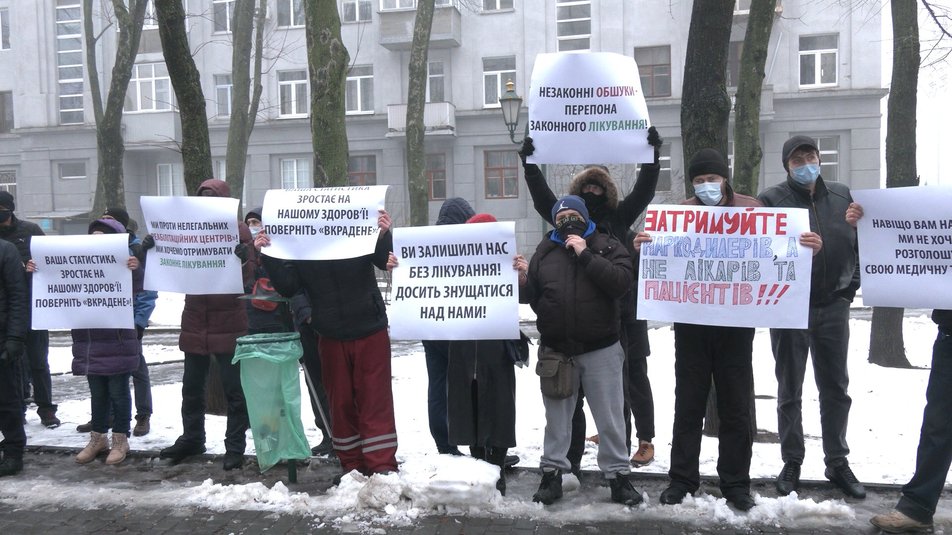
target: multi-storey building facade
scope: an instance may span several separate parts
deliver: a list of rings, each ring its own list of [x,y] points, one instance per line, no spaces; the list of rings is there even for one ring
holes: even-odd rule
[[[469,200],[477,211],[516,221],[520,248],[530,251],[546,227],[533,211],[515,149],[504,126],[498,102],[508,80],[525,97],[534,60],[538,53],[565,51],[609,51],[636,57],[652,121],[665,138],[662,175],[656,202],[683,199],[684,158],[680,137],[680,89],[692,5],[691,1],[622,0],[437,0],[428,59],[426,122],[426,170],[430,192],[430,220],[434,220],[443,199],[458,196]],[[80,0],[0,0],[0,78],[0,187],[15,192],[19,216],[37,221],[49,232],[68,232],[91,207],[97,166],[94,121],[86,71]],[[820,140],[824,177],[858,187],[878,187],[880,179],[881,69],[881,27],[877,6],[849,6],[835,0],[778,0],[763,89],[761,137],[765,155],[760,185],[773,185],[784,178],[779,153],[783,141],[793,134],[809,134]],[[351,184],[391,184],[387,205],[400,225],[408,216],[404,135],[409,53],[416,0],[337,0],[342,20],[342,36],[352,59],[345,85]],[[263,100],[248,152],[244,207],[259,206],[267,189],[309,185],[312,169],[304,27],[301,0],[269,0]],[[124,121],[126,199],[133,217],[139,217],[138,196],[185,194],[181,159],[176,147],[182,131],[151,5],[126,100]],[[215,173],[223,177],[231,99],[230,14],[235,0],[187,0],[189,36],[206,98]],[[740,0],[735,9],[728,73],[729,85],[735,83],[750,0]],[[95,13],[97,32],[105,29],[97,55],[102,86],[107,88],[115,37],[107,16]],[[546,170],[554,192],[562,193],[576,168],[550,165]],[[637,167],[610,166],[623,191],[631,189]],[[526,124],[527,111],[524,106],[519,130]]]

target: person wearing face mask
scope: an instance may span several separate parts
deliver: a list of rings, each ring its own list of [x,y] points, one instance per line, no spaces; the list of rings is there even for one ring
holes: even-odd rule
[[[537,325],[540,335],[540,352],[557,352],[569,357],[575,363],[571,368],[572,393],[568,398],[558,399],[543,395],[546,417],[544,449],[540,464],[544,475],[533,500],[548,506],[562,497],[562,473],[572,468],[567,457],[570,444],[572,420],[579,388],[583,388],[600,434],[598,465],[610,485],[612,502],[635,506],[644,500],[630,480],[630,469],[624,433],[623,394],[622,374],[625,355],[620,343],[620,313],[617,299],[633,285],[634,275],[630,256],[624,245],[606,233],[597,231],[584,202],[579,196],[570,195],[560,199],[552,206],[550,216],[556,228],[543,238],[530,261],[526,279],[520,278],[520,302],[530,304],[537,315]]]
[[[813,369],[819,393],[825,476],[849,496],[860,499],[865,498],[865,490],[849,467],[846,434],[851,399],[847,392],[848,384],[847,358],[849,334],[849,308],[860,282],[855,229],[843,218],[852,201],[849,188],[842,183],[824,181],[820,173],[820,157],[816,142],[811,137],[796,135],[785,141],[782,150],[782,163],[788,174],[786,181],[763,191],[758,198],[765,206],[804,208],[808,210],[811,230],[822,236],[822,248],[814,254],[811,277],[809,320],[807,329],[771,329],[771,342],[775,360],[775,372],[778,383],[778,422],[783,468],[776,481],[777,492],[784,495],[798,489],[801,464],[805,455],[801,407],[801,395],[808,353],[812,355]]]
[[[248,317],[248,334],[290,332],[293,326],[291,312],[288,301],[256,301],[252,299],[243,299]],[[252,235],[252,241],[263,228],[261,217],[262,207],[256,207],[245,214],[244,221]],[[253,293],[255,284],[262,284],[261,279],[270,279],[260,255],[256,258],[253,282],[244,289],[247,296]]]
[[[599,165],[588,166],[574,177],[570,184],[568,193],[582,198],[588,211],[598,230],[609,234],[628,246],[634,265],[638,264],[637,252],[630,248],[633,234],[631,227],[653,199],[660,171],[660,150],[664,141],[653,125],[647,131],[647,143],[654,148],[654,162],[641,165],[636,181],[627,196],[620,200],[617,186],[606,167]],[[647,361],[650,351],[646,320],[637,320],[635,306],[637,297],[634,287],[619,297],[621,305],[622,345],[626,355],[624,376],[625,382],[626,443],[631,447],[631,419],[626,415],[631,414],[638,443],[630,463],[635,466],[644,466],[654,461],[654,448],[652,441],[655,435],[653,397],[647,371]],[[550,213],[556,198],[539,167],[526,161],[527,157],[533,154],[535,148],[531,137],[526,137],[519,152],[523,165],[525,179],[537,213],[553,225]],[[568,455],[574,471],[578,476],[581,458],[584,451],[585,429],[586,420],[582,408],[583,392],[578,399],[573,421],[572,444]]]
[[[753,438],[750,427],[750,402],[753,394],[752,347],[755,329],[712,325],[713,318],[705,318],[705,324],[675,323],[675,407],[669,475],[670,483],[660,496],[661,504],[680,504],[687,494],[694,494],[700,487],[699,461],[703,424],[710,387],[713,381],[716,392],[720,425],[717,468],[722,494],[729,504],[742,511],[750,510],[756,504],[750,494],[750,468]],[[700,150],[690,161],[688,174],[696,194],[682,204],[700,206],[755,207],[762,205],[755,198],[733,192],[729,180],[730,172],[727,162],[720,152],[710,148]],[[641,244],[652,240],[649,233],[639,232],[632,245],[640,251]]]

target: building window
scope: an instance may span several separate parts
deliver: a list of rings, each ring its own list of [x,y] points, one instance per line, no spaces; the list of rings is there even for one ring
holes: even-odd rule
[[[132,75],[126,95],[124,110],[128,112],[146,112],[170,110],[172,97],[170,80],[165,62],[161,63],[138,64],[133,67]]]
[[[801,36],[799,40],[800,88],[815,87],[836,86],[837,80],[838,35]]]
[[[364,65],[362,66],[355,66],[350,69],[347,75],[345,89],[345,108],[347,114],[369,114],[374,112],[373,65]]]
[[[309,158],[288,158],[279,160],[281,179],[281,188],[288,189],[313,188],[314,186],[311,170],[311,162]]]
[[[506,10],[513,9],[513,0],[483,0],[483,11],[491,11]]]
[[[429,188],[429,200],[441,200],[446,199],[446,159],[445,154],[427,154],[425,162],[425,172],[427,179]]]
[[[224,74],[220,75],[214,75],[215,88],[216,94],[216,103],[217,115],[221,117],[227,117],[231,115],[232,103],[232,76],[229,74]]]
[[[663,46],[643,47],[634,49],[634,55],[639,71],[643,94],[647,97],[671,97],[671,76],[670,45]]]
[[[584,51],[590,49],[591,27],[591,0],[556,0],[557,37],[558,41],[558,51]]]
[[[751,0],[737,0],[735,4],[734,15],[748,15],[750,10]]]
[[[68,162],[61,162],[57,163],[57,175],[60,180],[78,180],[86,178],[86,162],[82,161],[70,161]]]
[[[406,9],[410,9],[415,8],[416,0],[380,0],[380,10]]]
[[[213,24],[214,32],[230,32],[232,29],[233,16],[235,0],[213,0],[212,4],[213,10]]]
[[[279,117],[306,117],[308,113],[308,88],[307,75],[306,71],[286,71],[278,73],[279,97]]]
[[[742,57],[743,45],[743,41],[732,41],[729,46],[726,79],[726,83],[727,87],[737,87],[740,76],[740,65]]]
[[[56,31],[57,72],[59,95],[60,124],[80,124],[84,122],[84,106],[83,97],[84,83],[82,21],[81,7],[78,0],[56,0],[55,26]]]
[[[157,16],[155,12],[154,0],[147,0],[147,3],[144,17],[143,26],[143,30],[152,29],[158,29],[158,23]]]
[[[662,145],[659,151],[659,169],[660,167],[658,182],[656,189],[660,191],[670,191],[672,183],[671,158],[671,144],[665,141]]]
[[[484,156],[485,197],[489,199],[496,198],[517,198],[519,194],[518,183],[518,175],[519,157],[513,149],[504,151],[485,151]]]
[[[444,91],[445,83],[444,66],[443,62],[436,61],[428,62],[428,76],[426,92],[426,102],[445,102],[445,95]]]
[[[370,22],[372,15],[372,0],[342,0],[342,22]]]
[[[17,173],[15,169],[0,169],[0,191],[8,191],[16,200],[16,183]]]
[[[278,0],[277,7],[278,27],[304,27],[304,14],[302,0]]]
[[[8,50],[11,48],[10,41],[10,31],[9,12],[8,8],[0,8],[0,50]]]
[[[505,93],[507,80],[516,83],[516,62],[515,57],[505,57],[503,58],[483,58],[483,67],[484,91],[483,108],[500,108],[499,97]]]
[[[0,92],[0,133],[10,133],[14,127],[14,113],[12,93],[8,91],[6,92]]]
[[[376,185],[376,157],[373,155],[361,155],[359,156],[350,156],[348,163],[348,182],[350,186],[359,186]]]
[[[160,196],[185,196],[185,185],[182,164],[164,163],[157,165],[156,169],[157,183],[157,194]]]
[[[839,136],[828,136],[826,137],[816,137],[817,145],[820,154],[821,168],[821,175],[825,181],[839,181]]]

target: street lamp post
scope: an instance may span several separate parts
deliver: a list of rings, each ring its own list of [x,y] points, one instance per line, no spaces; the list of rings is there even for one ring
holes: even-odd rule
[[[523,140],[516,140],[514,134],[518,126],[520,112],[523,99],[514,90],[514,83],[510,78],[506,84],[506,92],[498,99],[501,107],[504,122],[508,130],[512,142],[516,144],[521,144]]]

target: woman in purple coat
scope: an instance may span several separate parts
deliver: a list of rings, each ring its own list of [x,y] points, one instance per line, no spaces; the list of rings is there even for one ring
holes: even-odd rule
[[[128,437],[130,426],[132,404],[129,386],[131,374],[138,368],[140,348],[136,330],[132,328],[128,329],[105,328],[101,329],[72,329],[72,371],[74,375],[86,375],[91,396],[92,429],[89,442],[75,457],[76,463],[85,464],[91,462],[103,451],[110,450],[105,463],[111,465],[121,463],[129,452]],[[88,234],[126,234],[126,229],[116,219],[99,219],[90,223]],[[133,272],[133,294],[143,291],[143,270],[135,256],[130,254],[126,264]],[[110,409],[113,415],[111,446],[107,443]]]

